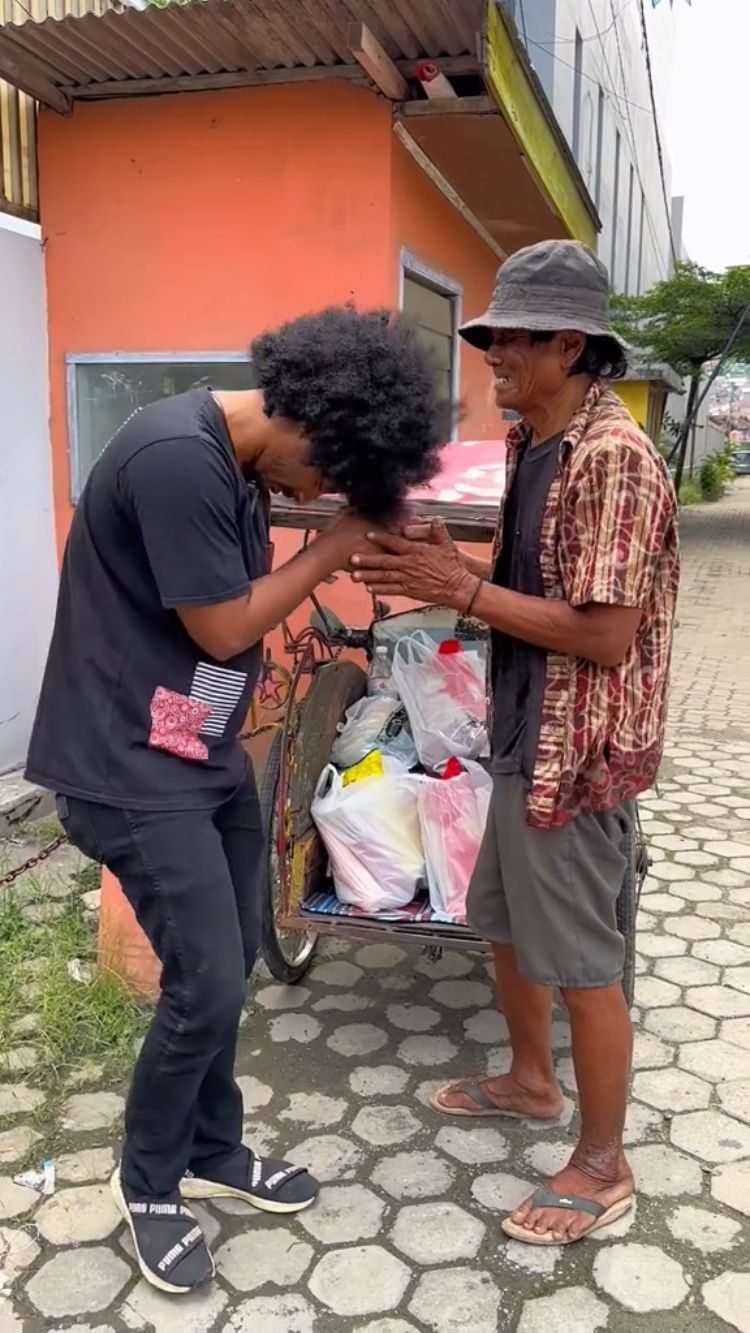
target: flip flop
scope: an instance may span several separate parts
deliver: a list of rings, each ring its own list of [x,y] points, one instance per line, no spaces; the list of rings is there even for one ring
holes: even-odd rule
[[[502,1221],[501,1226],[506,1235],[523,1243],[534,1246],[561,1246],[571,1244],[584,1239],[593,1232],[613,1223],[626,1214],[633,1207],[634,1193],[607,1207],[596,1201],[577,1196],[561,1195],[547,1189],[540,1189],[532,1196],[532,1206],[537,1207],[549,1207],[590,1214],[595,1219],[591,1226],[579,1236],[557,1239],[552,1232],[537,1233],[520,1224],[515,1223],[510,1216]]]
[[[436,1090],[430,1099],[430,1106],[441,1114],[460,1117],[477,1118],[499,1117],[509,1119],[532,1120],[537,1122],[541,1119],[553,1124],[559,1119],[559,1114],[551,1117],[537,1117],[499,1107],[483,1089],[482,1084],[491,1080],[469,1078],[447,1084]],[[476,1109],[445,1106],[440,1099],[446,1093],[459,1091],[469,1098]]]

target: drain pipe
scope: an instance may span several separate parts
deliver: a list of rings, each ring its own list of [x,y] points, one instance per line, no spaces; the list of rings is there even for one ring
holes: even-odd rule
[[[416,75],[429,99],[455,99],[458,95],[448,79],[441,71],[439,65],[434,62],[424,60],[417,65]]]

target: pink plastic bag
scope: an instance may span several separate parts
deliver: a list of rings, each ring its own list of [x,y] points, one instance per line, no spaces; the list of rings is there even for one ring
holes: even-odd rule
[[[464,760],[481,758],[489,753],[486,717],[485,676],[483,659],[479,653],[463,651],[444,652],[420,630],[399,640],[394,653],[392,668],[393,680],[407,712],[420,762],[428,770],[437,771],[452,757]]]
[[[418,784],[418,811],[426,864],[431,906],[436,913],[453,921],[464,921],[466,914],[466,898],[487,821],[493,779],[479,765],[466,760],[456,776],[447,776],[452,764],[443,778],[424,778]]]

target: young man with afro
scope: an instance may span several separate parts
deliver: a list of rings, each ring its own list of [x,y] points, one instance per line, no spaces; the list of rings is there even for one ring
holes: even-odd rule
[[[250,350],[258,388],[233,393],[200,389],[147,406],[127,421],[97,460],[78,504],[64,557],[56,620],[28,760],[27,777],[57,793],[58,814],[74,846],[115,873],[162,965],[161,996],[133,1074],[126,1111],[124,1145],[113,1185],[144,1278],[165,1292],[185,1293],[211,1278],[214,1265],[202,1231],[182,1200],[226,1195],[273,1214],[296,1212],[314,1202],[318,1185],[304,1169],[263,1157],[242,1145],[242,1099],[233,1074],[238,1026],[260,936],[259,882],[265,847],[254,777],[238,738],[261,667],[261,638],[364,546],[373,520],[389,522],[409,488],[437,472],[443,415],[432,364],[413,329],[392,314],[335,308],[299,319],[257,339]],[[272,573],[268,570],[270,493],[310,502],[326,490],[344,495],[350,507],[300,554]]]

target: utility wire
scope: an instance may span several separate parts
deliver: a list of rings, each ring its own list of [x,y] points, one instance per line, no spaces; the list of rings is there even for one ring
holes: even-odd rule
[[[651,108],[633,101],[614,89],[601,84],[599,79],[580,70],[575,65],[550,51],[547,46],[533,39],[528,39],[528,45],[543,51],[556,62],[577,73],[585,80],[595,85],[611,98],[621,101],[650,116],[652,112]]]
[[[590,42],[595,41],[602,36],[606,35],[616,24],[622,14],[635,0],[624,0],[613,19],[606,27],[593,33],[581,36],[581,40],[584,44]],[[571,46],[575,44],[577,38],[557,38],[551,37],[544,44],[545,46],[561,46],[566,45]]]
[[[644,0],[639,0],[639,5],[645,57],[651,103],[653,115],[653,120],[662,190],[667,219],[671,253],[674,266],[678,261],[671,222],[671,208],[667,186],[661,137],[659,127],[647,24]]]

